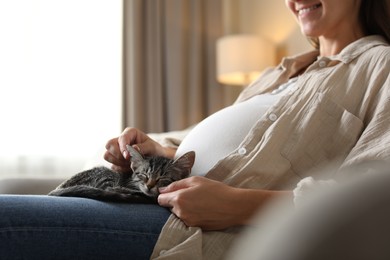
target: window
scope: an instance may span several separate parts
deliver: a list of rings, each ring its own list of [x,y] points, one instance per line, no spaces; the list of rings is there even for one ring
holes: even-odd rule
[[[0,141],[0,177],[20,175],[26,176],[55,175],[71,175],[82,169],[87,159],[97,154],[98,150],[103,148],[106,141],[120,132],[121,89],[122,23],[122,0],[0,0],[0,118],[1,122]]]

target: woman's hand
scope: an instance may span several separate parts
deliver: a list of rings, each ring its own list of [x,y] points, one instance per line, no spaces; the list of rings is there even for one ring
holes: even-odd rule
[[[173,157],[174,153],[171,149],[162,146],[158,143],[153,140],[146,134],[138,129],[129,127],[125,129],[119,137],[109,140],[106,145],[106,151],[104,155],[104,159],[112,164],[112,169],[116,171],[123,172],[129,171],[130,167],[130,156],[126,148],[126,145],[132,145],[136,149],[143,155],[152,155],[168,157]]]
[[[206,230],[219,230],[234,226],[248,224],[253,215],[265,201],[274,192],[268,191],[258,190],[240,189],[228,186],[220,182],[211,180],[204,177],[191,177],[173,183],[165,188],[160,189],[160,194],[158,198],[158,203],[162,206],[171,208],[171,211],[184,222],[187,226],[196,226]]]

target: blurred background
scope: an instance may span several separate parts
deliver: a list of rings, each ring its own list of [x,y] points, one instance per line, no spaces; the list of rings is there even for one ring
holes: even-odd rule
[[[185,129],[225,106],[232,104],[241,90],[253,80],[265,67],[277,65],[283,56],[296,54],[312,48],[301,34],[294,19],[285,6],[283,0],[158,0],[0,0],[0,178],[17,177],[68,177],[81,170],[92,160],[102,157],[105,143],[108,139],[118,136],[125,126],[135,126],[147,132],[161,132]]]

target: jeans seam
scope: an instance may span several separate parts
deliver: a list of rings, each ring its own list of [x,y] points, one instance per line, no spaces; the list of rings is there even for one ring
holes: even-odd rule
[[[0,233],[11,232],[18,232],[33,231],[37,232],[38,231],[42,232],[49,231],[56,231],[56,232],[60,231],[64,232],[75,231],[79,232],[100,233],[113,234],[136,235],[151,235],[153,236],[158,235],[161,233],[141,232],[130,231],[114,230],[100,230],[96,229],[76,228],[69,228],[63,227],[59,228],[55,227],[23,227],[17,228],[13,227],[11,228],[0,228]]]

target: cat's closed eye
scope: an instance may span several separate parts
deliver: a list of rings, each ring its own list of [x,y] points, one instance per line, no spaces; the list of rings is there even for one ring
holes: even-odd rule
[[[147,175],[145,174],[138,174],[138,178],[145,182],[147,182],[149,179]]]

